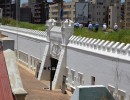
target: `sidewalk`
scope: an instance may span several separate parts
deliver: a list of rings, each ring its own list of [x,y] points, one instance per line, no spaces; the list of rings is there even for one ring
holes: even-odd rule
[[[43,81],[41,82],[36,79],[32,73],[30,73],[19,65],[19,69],[20,73],[24,88],[28,93],[27,97],[26,95],[26,100],[68,100],[71,98],[66,94],[62,94],[61,91],[49,91],[48,89],[44,89],[44,88],[48,88],[44,83],[43,85]]]

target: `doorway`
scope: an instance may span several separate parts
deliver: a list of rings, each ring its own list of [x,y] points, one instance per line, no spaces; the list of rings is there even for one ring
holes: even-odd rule
[[[58,61],[57,59],[51,57],[50,59],[51,65],[51,78],[50,76],[51,79],[49,80],[53,81],[55,73],[57,67]]]
[[[36,67],[35,76],[37,79],[39,74],[41,63],[39,62]]]

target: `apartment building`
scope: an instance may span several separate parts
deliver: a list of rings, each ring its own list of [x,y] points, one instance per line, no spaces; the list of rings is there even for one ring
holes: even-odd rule
[[[109,5],[109,12],[107,13],[109,13],[108,17],[109,15],[108,20],[109,18],[108,22],[108,26],[111,28],[113,28],[115,23],[117,23],[119,27],[120,25],[121,27],[121,1],[119,0],[114,0],[114,1],[111,5],[110,7]]]
[[[78,0],[72,0],[72,2],[64,2],[63,6],[64,4],[64,8],[62,9],[64,9],[64,13],[63,18],[66,19],[70,19],[74,21],[75,21],[75,2],[78,2]],[[50,7],[49,12],[49,17],[53,19],[56,19],[56,21],[59,17],[58,8],[58,4],[51,4],[53,5],[49,5],[49,9]]]
[[[2,18],[3,13],[3,9],[1,7],[0,9],[0,18]]]
[[[46,1],[48,0],[42,0],[44,1],[38,0],[29,0],[29,7],[31,8],[32,18],[32,22],[38,24],[45,23],[48,18],[49,14],[48,16],[49,12],[49,4],[51,4]]]
[[[45,9],[44,11],[44,6],[45,6],[43,2],[41,3],[36,3],[34,6],[34,14],[33,19],[34,23],[41,23],[45,22],[46,18]]]
[[[0,0],[0,8],[4,9],[3,10],[3,17],[6,17],[16,19],[16,1],[14,0]],[[19,20],[20,12],[20,0],[17,0],[18,4],[17,6],[18,14],[17,12],[18,15],[17,16]]]
[[[126,28],[130,29],[130,0],[125,0],[125,28]]]
[[[32,15],[33,17],[34,15],[34,6],[36,2],[36,0],[28,0],[28,4],[31,9]]]
[[[63,18],[66,19],[70,19],[75,22],[75,20],[76,8],[75,10],[76,4],[75,6],[76,2],[88,2],[89,7],[88,10],[88,22],[85,23],[87,23],[91,21],[93,23],[94,23],[98,22],[99,24],[108,23],[108,13],[109,9],[108,11],[110,5],[111,5],[115,2],[112,0],[75,0],[77,1],[73,0],[71,1],[73,2],[64,2],[64,13]],[[58,12],[58,4],[52,4],[54,5],[50,5],[49,17],[57,20],[59,15]]]
[[[26,7],[22,7],[21,9],[20,7],[20,13],[21,13],[20,17],[20,21],[29,22],[31,22],[31,8]]]

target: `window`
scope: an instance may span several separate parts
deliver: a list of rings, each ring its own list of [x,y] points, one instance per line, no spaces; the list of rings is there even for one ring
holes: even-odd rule
[[[91,85],[95,85],[95,77],[93,76],[91,76]]]
[[[78,81],[80,85],[83,85],[83,74],[79,72],[78,75]]]
[[[71,80],[74,81],[75,81],[75,70],[71,70]]]

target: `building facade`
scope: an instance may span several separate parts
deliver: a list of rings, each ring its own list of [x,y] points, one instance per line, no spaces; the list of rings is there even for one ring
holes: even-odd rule
[[[75,16],[76,12],[75,5],[76,2],[86,2],[90,3],[87,5],[89,6],[88,11],[88,22],[96,23],[97,22],[100,24],[106,23],[108,24],[109,17],[108,19],[109,13],[109,6],[115,3],[114,2],[113,0],[76,0],[78,1],[72,0],[72,2],[64,2],[64,16],[63,14],[64,19],[70,19],[74,21],[75,23]],[[59,14],[58,13],[58,4],[52,4],[54,5],[50,5],[49,16],[49,17],[54,19],[58,19]]]
[[[4,9],[0,8],[0,18],[2,18],[3,14],[3,10]]]
[[[4,9],[3,10],[3,17],[11,18],[16,19],[16,1],[12,0],[1,0],[0,3],[0,8]],[[19,20],[20,17],[20,0],[17,0],[17,16]]]
[[[64,12],[63,17],[65,19],[69,19],[75,21],[75,2],[78,2],[78,0],[72,0],[72,2],[64,2],[63,5]],[[59,17],[58,8],[59,10],[58,5],[59,4],[51,4],[53,5],[49,5],[49,18],[56,19],[56,21]]]
[[[116,0],[114,1],[113,1],[109,7],[108,18],[108,25],[111,29],[112,27],[113,29],[115,22],[120,28],[122,23],[121,22],[121,1],[120,0]]]
[[[20,8],[20,13],[21,13],[20,17],[20,21],[30,22],[31,24],[32,19],[31,10],[32,9],[27,7],[24,7]]]
[[[125,0],[125,28],[128,28],[129,30],[130,26],[130,0]]]
[[[32,18],[32,23],[41,24],[41,23],[45,23],[48,18],[49,14],[49,11],[48,13],[49,9],[49,5],[50,3],[46,1],[48,0],[42,0],[44,1],[38,0],[29,0],[29,7],[31,8]]]

